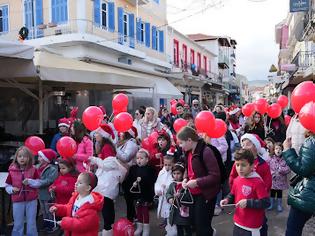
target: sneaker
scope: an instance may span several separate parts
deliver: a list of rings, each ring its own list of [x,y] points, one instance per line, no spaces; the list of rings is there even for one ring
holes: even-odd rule
[[[222,211],[221,207],[220,207],[216,205],[215,208],[214,212],[214,216],[219,216]]]

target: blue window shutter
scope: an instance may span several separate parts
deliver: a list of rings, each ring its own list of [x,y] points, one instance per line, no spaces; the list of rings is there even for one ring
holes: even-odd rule
[[[131,48],[135,48],[135,31],[134,18],[135,20],[134,14],[129,14],[129,34],[130,46]]]
[[[57,13],[56,15],[57,11],[56,0],[52,0],[51,2],[51,6],[52,10],[51,9],[52,13],[52,21],[53,23],[57,23],[56,19],[57,17]]]
[[[114,32],[115,28],[115,7],[114,2],[108,2],[108,27],[110,32]]]
[[[124,24],[123,26],[123,15],[124,13],[123,8],[119,7],[118,10],[118,29],[119,37],[118,42],[121,44],[123,44],[124,39],[123,28]]]
[[[3,6],[2,9],[2,14],[3,20],[2,25],[3,23],[2,29],[3,27],[3,32],[8,32],[9,28],[8,15],[8,6]]]
[[[67,7],[68,8],[67,4],[68,2],[67,0],[63,0],[62,9],[63,14],[62,21],[63,22],[67,22],[68,20],[68,11]]]
[[[145,23],[145,43],[146,47],[150,47],[150,23]]]
[[[140,42],[141,40],[141,18],[136,18],[136,36],[137,42]]]
[[[43,24],[43,0],[36,0],[35,4],[36,8],[36,26],[39,25]]]
[[[156,26],[152,26],[152,49],[156,49],[157,48],[156,41]]]
[[[101,15],[100,6],[100,0],[94,0],[94,21],[95,25],[99,27],[100,25],[100,13]]]
[[[159,31],[159,50],[160,52],[164,52],[164,31]]]

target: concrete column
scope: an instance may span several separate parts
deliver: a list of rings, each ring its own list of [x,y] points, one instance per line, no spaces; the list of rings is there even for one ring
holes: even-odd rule
[[[76,6],[77,24],[78,33],[86,33],[87,29],[87,25],[86,8],[86,1],[84,0],[77,0]]]

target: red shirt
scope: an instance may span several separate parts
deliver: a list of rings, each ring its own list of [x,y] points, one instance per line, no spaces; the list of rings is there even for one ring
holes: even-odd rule
[[[237,177],[234,181],[233,186],[231,192],[235,197],[235,203],[237,203],[243,199],[261,199],[269,197],[266,187],[263,181],[260,177],[253,177],[247,178],[241,177]],[[252,228],[257,228],[261,227],[263,223],[265,209],[247,208],[241,208],[237,207],[235,211],[234,218],[235,223],[245,227]]]
[[[194,173],[192,165],[192,159],[193,157],[192,152],[189,152],[188,157],[188,176],[189,180],[193,180],[196,179],[195,173]],[[194,188],[190,188],[190,191],[192,195],[198,195],[202,193],[200,188],[198,187]]]

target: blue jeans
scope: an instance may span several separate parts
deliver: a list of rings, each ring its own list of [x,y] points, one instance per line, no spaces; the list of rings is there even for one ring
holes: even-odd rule
[[[305,224],[312,216],[312,214],[298,210],[298,209],[291,206],[287,222],[286,234],[284,235],[289,236],[301,236]]]
[[[22,202],[14,202],[13,205],[13,214],[14,224],[12,232],[12,236],[24,236],[24,223],[25,217],[26,215],[27,229],[27,236],[37,236],[38,234],[36,224],[37,203],[37,199],[32,201]]]

